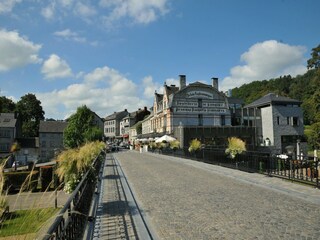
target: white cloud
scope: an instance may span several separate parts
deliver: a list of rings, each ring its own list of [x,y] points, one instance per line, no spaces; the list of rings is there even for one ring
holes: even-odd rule
[[[79,15],[84,18],[88,18],[93,16],[97,13],[94,7],[90,5],[79,2],[78,1],[75,7],[75,13]]]
[[[0,3],[0,14],[5,13],[11,12],[14,7],[16,4],[21,2],[21,0],[1,0]]]
[[[54,32],[54,35],[65,39],[67,40],[71,40],[77,42],[85,43],[87,41],[86,38],[79,36],[80,35],[76,32],[71,31],[70,29],[64,29],[66,30],[58,31]]]
[[[48,20],[50,20],[54,18],[55,10],[55,3],[54,1],[52,2],[46,7],[41,10],[41,12],[42,16]]]
[[[38,57],[38,53],[41,48],[41,45],[35,44],[24,37],[20,36],[18,32],[14,31],[0,30],[0,71],[8,71],[12,69],[24,66],[29,64],[40,63],[41,59]]]
[[[131,22],[132,20],[136,23],[143,24],[147,24],[152,22],[156,20],[160,16],[165,14],[169,11],[168,6],[167,0],[100,0],[100,5],[110,11],[105,17],[106,25],[111,26],[118,21],[122,19],[129,18]]]
[[[51,118],[61,119],[66,117],[77,110],[77,106],[86,105],[100,116],[105,117],[115,111],[119,111],[126,108],[130,111],[132,111],[145,106],[149,106],[152,102],[147,101],[140,97],[137,85],[132,81],[128,79],[121,73],[114,69],[105,66],[103,67],[94,69],[92,72],[84,75],[81,83],[70,85],[64,89],[54,91],[45,93],[38,93],[37,96],[41,102],[46,114],[47,118],[53,117]]]
[[[42,67],[41,71],[45,76],[46,79],[63,78],[69,77],[73,76],[71,69],[65,60],[62,59],[58,56],[54,54],[52,54],[44,63]]]
[[[156,91],[159,93],[163,93],[159,91],[163,90],[162,89],[162,86],[158,83],[153,81],[153,80],[152,76],[147,76],[142,80],[142,84],[144,87],[144,95],[145,97],[150,99],[154,97],[155,90]]]
[[[69,7],[73,5],[71,4],[75,1],[71,0],[59,0],[59,2],[62,6],[63,7]]]
[[[154,82],[152,76],[147,76],[142,80],[142,84],[144,87],[144,97],[147,99],[151,99],[149,100],[153,101],[153,99],[155,91],[158,93],[163,94],[164,88],[163,84],[160,84],[156,82]],[[166,85],[171,86],[169,85],[174,85],[178,87],[179,87],[179,83],[180,84],[178,79],[170,78],[169,78],[165,80]]]
[[[238,87],[244,84],[257,80],[271,79],[283,75],[289,75],[294,76],[305,73],[307,69],[304,63],[304,53],[306,52],[306,48],[301,46],[294,46],[278,42],[274,40],[264,41],[264,42],[255,44],[246,52],[241,55],[241,61],[246,64],[233,67],[230,71],[231,75],[223,79],[222,83],[220,85],[222,90],[226,90],[231,88]]]

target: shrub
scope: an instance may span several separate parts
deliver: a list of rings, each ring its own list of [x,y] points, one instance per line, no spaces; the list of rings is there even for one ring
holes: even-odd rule
[[[173,140],[175,141],[171,141],[170,144],[170,148],[174,150],[176,150],[180,148],[180,142],[177,140]]]
[[[201,147],[201,142],[197,139],[193,139],[190,143],[188,150],[191,154],[192,153],[200,149]]]
[[[228,138],[228,147],[225,151],[226,154],[230,155],[230,156],[233,160],[237,154],[241,154],[242,152],[246,151],[245,142],[240,139],[235,137],[230,137],[232,138]]]
[[[105,143],[96,141],[98,142],[92,142],[86,144],[80,148],[67,150],[58,155],[57,160],[58,164],[56,172],[60,180],[60,181],[64,181],[65,185],[64,189],[67,193],[71,193],[75,189],[77,185],[80,181],[82,177],[90,168],[93,172],[92,166],[93,162],[99,154],[105,147]],[[94,175],[91,176],[94,177]]]

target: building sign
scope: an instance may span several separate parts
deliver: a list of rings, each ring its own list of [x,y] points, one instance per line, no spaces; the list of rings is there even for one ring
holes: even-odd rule
[[[226,113],[226,109],[210,108],[181,108],[177,107],[179,108],[175,108],[175,112],[192,113]]]
[[[186,97],[189,98],[204,98],[213,99],[213,94],[205,91],[190,91],[186,93]]]
[[[177,101],[177,106],[181,106],[194,107],[198,107],[198,102],[193,102],[181,101]]]
[[[225,103],[202,103],[202,106],[205,107],[219,107],[217,108],[221,107],[225,107]]]

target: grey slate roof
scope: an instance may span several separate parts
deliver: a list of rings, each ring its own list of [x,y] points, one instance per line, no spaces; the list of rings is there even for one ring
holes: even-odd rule
[[[300,105],[301,103],[300,101],[286,97],[280,96],[276,94],[272,93],[270,93],[253,102],[245,106],[244,107],[244,108],[255,107],[261,107],[266,106],[272,104],[272,105],[283,104],[296,104]]]
[[[124,111],[118,112],[114,112],[114,113],[110,115],[105,118],[106,121],[111,120],[113,120],[118,119],[118,120],[122,119],[128,114],[129,114],[127,110],[125,109]]]
[[[1,113],[0,116],[0,127],[7,128],[14,128],[16,125],[17,119],[15,119],[15,114],[13,113]]]
[[[67,122],[59,121],[40,121],[39,130],[40,133],[63,133],[64,129],[66,128],[68,123]]]

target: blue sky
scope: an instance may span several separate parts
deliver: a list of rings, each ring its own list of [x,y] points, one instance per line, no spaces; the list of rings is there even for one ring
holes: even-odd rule
[[[211,77],[218,77],[220,90],[224,91],[255,80],[263,80],[290,74],[294,76],[306,72],[306,61],[310,57],[311,49],[320,44],[319,18],[320,0],[246,0],[242,1],[234,0],[70,0],[0,0],[0,81],[1,95],[17,101],[25,94],[30,93],[36,94],[44,109],[46,118],[63,119],[76,111],[77,107],[85,104],[100,116],[105,117],[115,111],[126,109],[133,111],[139,108],[152,105],[154,90],[161,92],[163,84],[178,84],[178,75],[185,74],[188,82],[200,81],[210,84]]]

